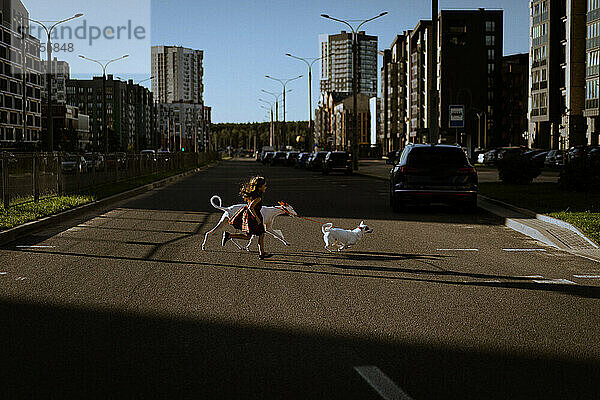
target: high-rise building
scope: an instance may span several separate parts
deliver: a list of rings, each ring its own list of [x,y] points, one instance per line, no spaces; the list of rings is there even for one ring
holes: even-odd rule
[[[477,147],[500,146],[509,144],[509,138],[504,138],[501,126],[502,96],[503,30],[503,10],[488,10],[481,8],[476,10],[442,10],[439,14],[439,26],[440,40],[439,44],[437,83],[439,93],[440,141],[447,143],[458,143],[469,149]],[[464,128],[450,128],[450,109],[452,105],[464,107],[463,120]],[[480,139],[478,121],[485,122],[485,137]],[[485,113],[485,119],[477,118],[478,114]]]
[[[408,53],[410,57],[408,64],[407,94],[409,111],[409,127],[408,129],[410,142],[428,142],[429,129],[431,128],[429,107],[432,105],[432,90],[434,83],[433,74],[435,70],[428,62],[429,56],[429,44],[431,40],[432,28],[430,20],[421,20],[412,31],[408,40]]]
[[[529,76],[529,53],[516,54],[503,57],[502,72],[502,87],[501,104],[502,110],[501,114],[502,118],[500,122],[502,143],[515,146],[518,145],[526,145],[531,147],[533,143],[530,143],[528,135],[528,122],[527,118],[528,104]]]
[[[52,100],[53,104],[66,104],[66,83],[70,78],[70,67],[68,63],[54,58],[51,63],[52,63]],[[42,97],[45,102],[46,98],[47,86],[46,80],[47,74],[47,62],[42,62],[42,82],[43,86]]]
[[[171,46],[152,46],[151,52],[151,56],[152,87],[153,92],[160,103],[172,103],[177,102],[197,104],[203,104],[203,51],[181,47]]]
[[[107,75],[106,84],[106,116],[109,140],[108,147],[110,151],[125,151],[136,148],[141,149],[157,145],[153,132],[154,104],[153,95],[148,89],[139,85],[114,79],[112,75]],[[67,104],[78,107],[80,112],[90,116],[89,122],[92,133],[91,149],[102,152],[105,148],[103,122],[103,77],[95,77],[90,80],[80,80],[72,79],[67,81]]]
[[[353,70],[352,57],[352,44],[353,34],[342,30],[340,34],[332,35],[319,35],[321,62],[321,75],[320,88],[322,93],[332,92],[343,93],[352,93]],[[370,97],[377,96],[377,37],[368,35],[363,31],[359,31],[355,36],[358,43],[358,57],[357,61],[358,69],[358,92],[363,93]]]
[[[29,34],[28,12],[20,0],[2,0],[2,6],[0,10],[0,147],[27,150],[39,149],[42,136],[41,109],[41,64],[39,55],[40,41]]]
[[[586,0],[530,0],[530,71],[529,134],[535,147],[546,148],[564,148],[585,142],[586,127],[583,113],[586,107],[586,25],[588,30],[588,52],[590,58],[594,57],[594,47],[598,47],[598,23],[591,20],[586,24]],[[590,74],[588,81],[589,112],[585,113],[591,117],[594,112],[594,100],[598,98],[598,92],[594,88],[594,77]],[[588,18],[594,15],[593,1],[589,0],[591,13]],[[595,62],[590,60],[590,66]]]

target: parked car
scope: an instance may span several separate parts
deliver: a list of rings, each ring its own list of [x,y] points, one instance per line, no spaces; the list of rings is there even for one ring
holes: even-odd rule
[[[300,153],[297,151],[288,151],[286,157],[286,165],[289,166],[294,166],[298,157]]]
[[[497,148],[496,159],[496,163],[500,160],[508,156],[514,155],[518,155],[523,154],[524,150],[524,148],[518,147],[502,147],[498,149]]]
[[[299,154],[296,160],[295,167],[298,168],[306,168],[308,159],[310,158],[311,154],[311,153],[304,152]]]
[[[401,152],[400,150],[395,150],[397,151],[392,151],[387,153],[386,156],[382,157],[386,160],[386,164],[389,164],[394,165],[397,161],[399,157]]]
[[[327,174],[334,171],[341,171],[348,175],[352,174],[352,161],[351,157],[349,153],[344,151],[336,151],[327,153],[323,162],[322,169],[322,174]]]
[[[167,150],[160,150],[156,153],[157,157],[156,156],[157,160],[164,164],[168,163],[170,160],[171,156],[171,152]]]
[[[309,161],[308,168],[309,169],[314,171],[318,171],[322,170],[323,164],[323,162],[325,158],[328,153],[327,151],[319,151],[315,153],[313,153],[313,154]]]
[[[390,204],[396,211],[406,203],[427,204],[434,202],[443,202],[453,204],[460,204],[471,211],[477,208],[478,178],[477,173],[460,147],[448,145],[426,144],[409,144],[403,151],[398,162],[391,171],[390,180]]]
[[[96,171],[104,170],[105,166],[105,162],[104,157],[102,154],[89,152],[84,154],[84,157],[86,161],[86,164],[89,170],[95,168]]]
[[[584,158],[586,157],[589,150],[590,149],[586,146],[576,146],[572,147],[568,150],[567,155],[568,160],[571,160],[580,158]]]
[[[262,158],[261,161],[264,164],[269,164],[273,158],[275,153],[276,152],[271,151],[267,151]]]
[[[495,165],[497,161],[498,149],[494,149],[490,150],[484,154],[483,164],[487,166]]]
[[[142,150],[140,153],[143,161],[150,161],[155,162],[156,160],[156,154],[155,150],[149,149],[145,149],[147,150]]]
[[[549,150],[545,150],[531,156],[530,157],[540,169],[544,167],[544,163]]]
[[[276,151],[270,161],[270,165],[285,165],[287,153],[282,151]]]
[[[600,146],[594,146],[589,149],[587,156],[588,160],[600,160]]]
[[[67,174],[74,173],[83,173],[87,172],[87,166],[86,159],[80,155],[68,154],[63,157],[61,164],[61,168],[62,172]]]
[[[564,150],[550,150],[547,154],[545,159],[544,166],[548,168],[559,168],[563,166],[563,157],[567,154],[565,154]]]

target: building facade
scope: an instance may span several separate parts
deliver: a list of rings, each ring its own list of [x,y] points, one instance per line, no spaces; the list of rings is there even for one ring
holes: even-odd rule
[[[586,19],[587,23],[586,30],[586,92],[584,116],[587,122],[586,139],[587,144],[592,145],[596,145],[600,144],[600,103],[600,86],[599,82],[600,76],[600,0],[587,0],[587,12]]]
[[[504,135],[501,125],[502,117],[502,99],[503,34],[503,10],[488,10],[481,8],[477,10],[442,10],[439,14],[439,29],[441,40],[439,44],[438,65],[438,77],[440,129],[440,143],[458,143],[468,149],[494,147],[507,145],[509,141]],[[450,109],[452,105],[464,106],[464,128],[450,128]],[[483,120],[479,117],[482,113],[486,116]],[[478,125],[481,120],[485,127]],[[481,130],[486,133],[482,138]]]
[[[109,151],[126,151],[146,148],[154,146],[157,141],[154,131],[154,106],[153,94],[145,87],[135,84],[131,81],[127,82],[113,79],[113,75],[108,75],[106,81],[106,121],[108,129],[108,145]],[[76,80],[72,79],[67,81],[67,104],[78,107],[81,113],[88,115],[92,134],[91,146],[88,150],[103,151],[106,147],[103,126],[103,77],[95,77],[90,80]]]
[[[171,151],[201,151],[208,150],[207,145],[209,141],[206,123],[206,118],[210,118],[210,109],[206,110],[203,105],[190,103],[162,103],[158,105],[158,127],[160,132],[167,133],[161,136],[160,148]]]
[[[530,5],[530,52],[529,135],[534,146],[542,148],[565,148],[585,142],[586,132],[586,122],[583,114],[592,116],[594,102],[591,100],[586,106],[586,46],[590,46],[588,53],[592,59],[594,39],[600,34],[593,30],[598,26],[592,20],[586,25],[586,0],[531,0]],[[589,100],[597,98],[593,85],[594,75],[590,75],[587,85]],[[593,1],[590,0],[590,19],[594,16]],[[586,29],[590,40],[586,44]],[[596,61],[590,60],[590,67]]]
[[[319,35],[321,58],[321,73],[320,88],[322,93],[331,92],[341,92],[352,93],[353,72],[352,55],[352,46],[353,34],[343,31],[339,34],[333,35]],[[355,34],[358,45],[357,71],[358,75],[358,92],[363,93],[370,97],[377,96],[377,37],[368,35],[363,30]]]
[[[51,77],[52,81],[52,100],[53,104],[66,104],[66,84],[70,77],[70,67],[68,63],[54,58],[51,63],[52,73]],[[44,102],[46,99],[47,85],[46,81],[47,77],[47,62],[42,62],[42,88],[43,86],[42,97]]]
[[[171,46],[152,46],[151,53],[152,91],[160,103],[172,103],[176,102],[198,104],[203,104],[203,93],[204,89],[203,82],[203,51],[181,47]]]
[[[529,53],[522,53],[503,57],[502,72],[502,85],[501,106],[502,108],[500,126],[501,126],[501,142],[513,146],[525,146],[532,147],[533,143],[530,143],[528,132],[528,122],[527,118],[528,106],[529,74]]]
[[[41,94],[42,90],[41,81],[40,41],[29,34],[29,25],[26,19],[30,16],[26,9],[19,0],[2,0],[2,7],[0,11],[0,147],[18,150],[40,150],[42,145],[42,120]]]

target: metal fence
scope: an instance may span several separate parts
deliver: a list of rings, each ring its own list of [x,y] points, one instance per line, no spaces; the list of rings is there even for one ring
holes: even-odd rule
[[[100,186],[158,173],[193,168],[207,162],[218,160],[221,156],[215,152],[191,153],[149,153],[137,154],[115,153],[108,154],[98,153],[75,154],[57,153],[17,153],[2,152],[0,165],[2,194],[2,203],[5,209],[20,204],[37,201],[41,199],[69,194],[90,193]]]

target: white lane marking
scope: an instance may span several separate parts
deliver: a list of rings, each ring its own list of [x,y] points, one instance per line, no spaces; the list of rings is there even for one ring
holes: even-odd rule
[[[576,283],[569,280],[563,279],[547,279],[545,280],[534,280],[533,282],[541,284],[571,284],[576,285]]]
[[[23,281],[29,279],[26,277],[18,277],[14,279],[17,281]]]
[[[512,252],[535,252],[537,251],[542,252],[546,252],[546,250],[544,249],[502,249],[503,251]]]
[[[518,276],[518,278],[527,278],[531,279],[535,278],[539,279],[543,278],[543,276],[537,275],[532,275],[528,276]]]
[[[404,400],[412,400],[411,398],[376,366],[356,366],[354,368],[359,375],[384,399],[389,400],[393,399]]]
[[[477,252],[480,250],[478,249],[436,249],[436,251],[466,251]]]
[[[35,245],[28,246],[22,245],[18,246],[15,247],[17,248],[50,248],[55,248],[55,246],[51,246]]]
[[[6,275],[9,273],[5,272],[0,272],[0,275]]]
[[[600,279],[600,275],[573,275],[573,277],[577,278],[586,279]]]

